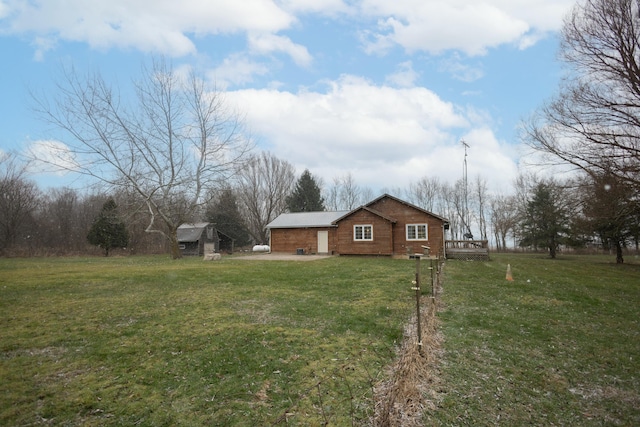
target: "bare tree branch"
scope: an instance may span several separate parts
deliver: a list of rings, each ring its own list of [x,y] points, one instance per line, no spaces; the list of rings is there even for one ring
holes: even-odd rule
[[[82,78],[72,69],[65,70],[53,102],[44,97],[35,97],[36,111],[46,120],[62,132],[64,144],[56,145],[58,152],[52,157],[38,159],[52,165],[86,175],[115,187],[131,188],[145,200],[150,215],[146,231],[163,234],[170,243],[174,258],[180,257],[176,234],[177,227],[183,222],[193,220],[203,202],[206,190],[230,178],[237,170],[253,146],[245,131],[241,115],[226,102],[222,93],[207,88],[202,80],[193,73],[183,80],[162,58],[153,61],[151,68],[143,68],[142,78],[134,84],[135,98],[131,104],[123,102],[117,89],[112,87],[97,73]],[[74,161],[61,162],[70,153]]]

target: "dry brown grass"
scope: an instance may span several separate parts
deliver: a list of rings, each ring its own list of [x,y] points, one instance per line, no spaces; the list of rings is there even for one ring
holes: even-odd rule
[[[411,320],[405,328],[403,343],[400,347],[396,361],[390,368],[386,376],[388,379],[376,385],[375,390],[375,413],[373,422],[375,426],[384,427],[393,427],[397,426],[410,427],[422,425],[422,415],[425,410],[434,410],[436,405],[438,376],[437,371],[437,363],[438,357],[441,353],[441,344],[442,338],[439,332],[437,314],[438,304],[436,299],[429,297],[422,297],[421,303],[422,311],[421,320],[422,342],[422,348],[418,345],[417,328],[417,314],[413,316]]]

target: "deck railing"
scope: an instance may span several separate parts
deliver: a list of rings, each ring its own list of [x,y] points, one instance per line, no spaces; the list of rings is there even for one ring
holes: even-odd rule
[[[445,251],[447,259],[453,259],[476,260],[480,261],[489,259],[489,249],[488,240],[447,240],[445,243]]]
[[[446,240],[445,243],[445,248],[448,249],[488,249],[488,240]]]

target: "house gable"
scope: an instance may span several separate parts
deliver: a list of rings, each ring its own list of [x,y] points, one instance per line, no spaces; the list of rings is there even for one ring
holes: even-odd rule
[[[337,226],[336,233],[336,240],[338,247],[338,253],[345,255],[393,255],[393,229],[394,219],[366,206],[362,206],[335,221]],[[358,235],[359,231],[363,233],[366,227],[371,236]]]
[[[447,222],[444,218],[404,201],[386,194],[365,205],[378,212],[396,218],[393,233],[393,254],[404,254],[423,253],[423,246],[429,247],[432,254],[437,254],[443,252],[444,248],[444,229]],[[418,226],[424,226],[426,230],[426,238],[415,235],[413,239],[408,238],[408,233],[407,226],[410,226],[415,231]]]

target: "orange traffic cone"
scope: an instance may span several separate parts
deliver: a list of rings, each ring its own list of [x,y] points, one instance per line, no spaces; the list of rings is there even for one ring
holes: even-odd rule
[[[506,276],[506,280],[509,281],[513,281],[513,279],[510,264],[508,264],[507,269]]]

